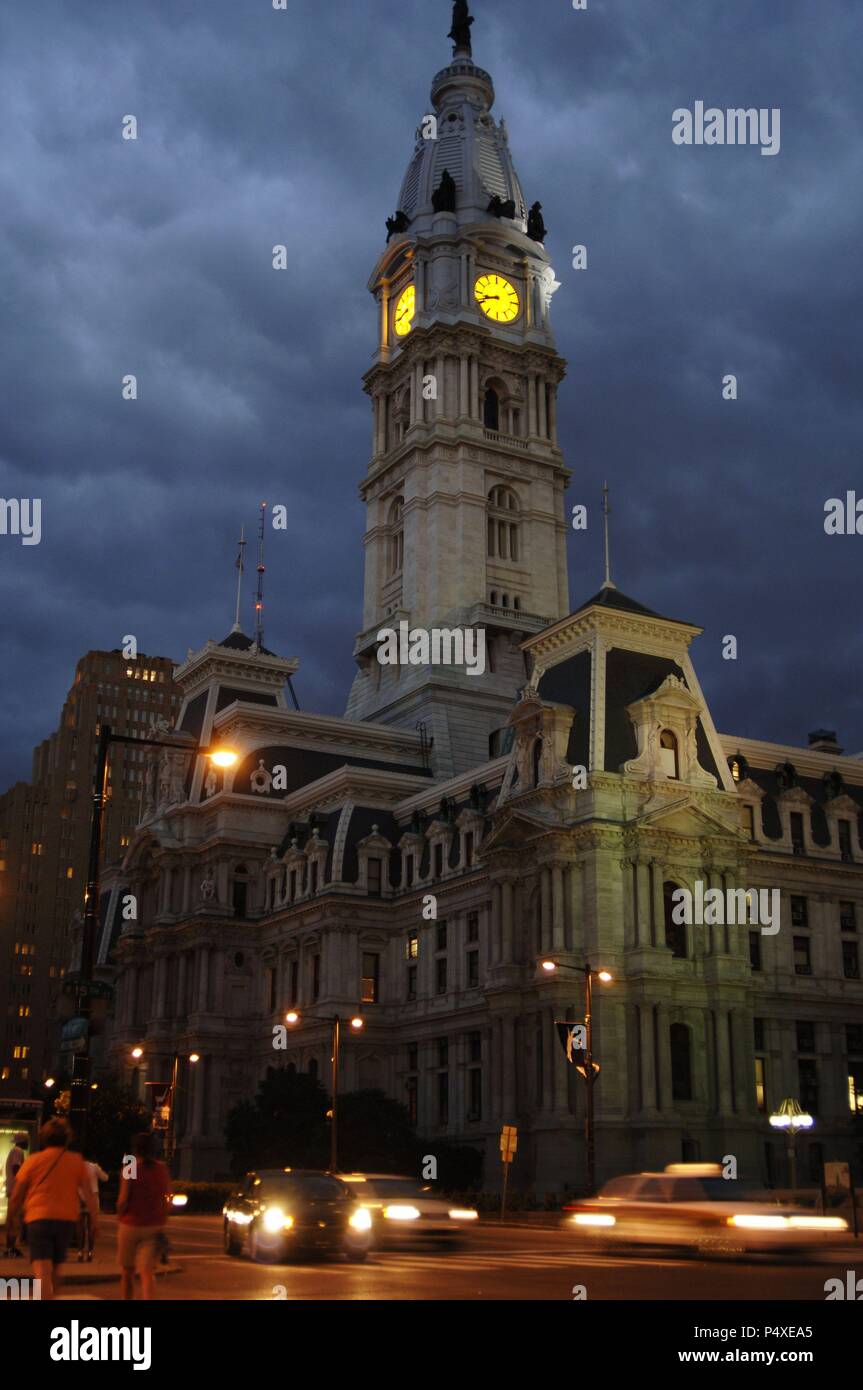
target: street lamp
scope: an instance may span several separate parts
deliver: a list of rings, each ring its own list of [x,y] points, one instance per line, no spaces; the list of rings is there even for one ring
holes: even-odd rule
[[[786,1132],[788,1136],[788,1155],[792,1196],[796,1194],[797,1182],[797,1163],[796,1140],[799,1131],[811,1128],[814,1124],[814,1119],[811,1114],[805,1112],[795,1098],[784,1098],[777,1111],[770,1115],[769,1122],[772,1127]]]
[[[170,1170],[172,1166],[175,1152],[175,1111],[178,1082],[179,1066],[183,1054],[174,1052],[172,1062],[172,1069],[170,1085],[170,1102],[164,1149],[164,1156]],[[131,1050],[131,1057],[137,1061],[143,1057],[144,1049],[139,1045]],[[187,1055],[187,1061],[193,1065],[200,1061],[200,1054],[193,1051]],[[147,1083],[154,1085],[162,1083]]]
[[[333,1015],[331,1019],[332,1075],[332,1098],[330,1114],[331,1118],[330,1171],[334,1173],[338,1171],[337,1116],[339,1076],[339,1064],[341,1040],[341,1022],[349,1021],[352,1031],[359,1032],[364,1028],[364,1019],[359,1015],[354,1015],[348,1020],[344,1020],[338,1015]],[[286,1022],[292,1026],[300,1022],[300,1015],[292,1009],[286,1016]]]
[[[84,1048],[74,1054],[70,1090],[70,1120],[83,1149],[86,1145],[86,1132],[89,1113],[91,1065],[90,1048],[91,999],[94,993],[93,976],[97,935],[102,829],[107,788],[108,756],[110,746],[115,743],[131,745],[135,747],[163,747],[209,757],[217,767],[228,768],[237,763],[239,755],[232,749],[179,744],[157,739],[139,739],[113,732],[110,725],[101,724],[99,732],[93,789],[87,883],[85,888],[80,968],[75,987],[77,1016],[87,1024],[83,1036]]]
[[[586,1086],[585,1131],[585,1148],[588,1191],[591,1195],[595,1189],[595,1138],[593,1089],[599,1069],[593,1058],[592,1043],[592,983],[595,978],[604,984],[612,983],[613,977],[606,969],[593,970],[587,962],[582,966],[561,963],[553,959],[544,959],[541,963],[543,970],[550,974],[560,969],[569,970],[583,975],[585,979],[585,1035],[584,1064],[577,1068],[584,1078]]]

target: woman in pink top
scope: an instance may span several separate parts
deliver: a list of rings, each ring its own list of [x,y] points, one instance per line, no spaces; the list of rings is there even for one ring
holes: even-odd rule
[[[134,1160],[124,1159],[117,1209],[118,1221],[118,1253],[121,1270],[121,1297],[127,1300],[134,1298],[134,1276],[137,1268],[141,1283],[140,1299],[151,1300],[155,1292],[155,1269],[158,1236],[167,1223],[170,1180],[166,1165],[155,1157],[156,1150],[153,1133],[146,1132],[137,1135],[132,1143]]]

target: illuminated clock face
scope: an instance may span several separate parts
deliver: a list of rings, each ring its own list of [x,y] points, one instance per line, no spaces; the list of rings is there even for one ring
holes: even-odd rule
[[[519,297],[514,287],[504,278],[496,274],[486,274],[479,277],[475,285],[475,296],[481,310],[490,318],[498,322],[507,323],[515,319],[520,311]]]
[[[414,285],[409,285],[403,292],[398,301],[395,312],[395,331],[398,336],[405,336],[411,331],[416,305],[416,291]]]

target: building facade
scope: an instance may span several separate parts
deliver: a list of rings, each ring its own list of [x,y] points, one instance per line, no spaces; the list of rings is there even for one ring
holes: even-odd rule
[[[607,583],[570,613],[566,567],[565,466],[557,435],[556,396],[565,371],[553,340],[549,305],[556,286],[538,204],[527,207],[488,74],[474,64],[466,32],[457,32],[452,62],[436,75],[385,247],[371,277],[379,346],[365,384],[372,403],[372,457],[361,490],[367,508],[363,625],[344,719],[290,710],[283,690],[296,665],[236,632],[193,653],[175,672],[181,700],[172,747],[149,754],[141,818],[120,868],[106,877],[99,958],[115,979],[112,1066],[137,1086],[166,1080],[179,1059],[175,1129],[182,1175],[204,1177],[228,1172],[223,1126],[230,1107],[252,1095],[267,1066],[288,1065],[328,1080],[331,1018],[362,1011],[366,1027],[343,1044],[343,1087],[379,1087],[405,1104],[423,1136],[473,1144],[485,1151],[487,1187],[498,1182],[497,1139],[503,1122],[520,1126],[514,1182],[542,1194],[584,1184],[584,1084],[559,1047],[554,1024],[584,1018],[582,967],[588,962],[614,977],[595,991],[597,1177],[687,1158],[736,1156],[741,1176],[781,1182],[784,1158],[767,1119],[784,1096],[796,1096],[816,1117],[805,1160],[850,1159],[860,1176],[863,1105],[863,998],[858,947],[863,901],[863,764],[822,733],[799,749],[718,734],[689,655],[698,627],[651,611]],[[450,664],[381,663],[381,631],[481,631],[488,656],[481,674]],[[679,889],[741,906],[745,920],[676,921]],[[239,752],[235,768],[219,772],[196,750],[219,742]],[[765,925],[749,921],[762,890],[778,893],[779,916]],[[300,1015],[285,1048],[275,1046],[288,1009]]]
[[[98,729],[108,722],[116,732],[143,739],[154,722],[175,723],[179,690],[173,684],[171,659],[142,655],[131,661],[119,652],[90,651],[79,662],[55,732],[34,750],[31,783],[18,783],[0,798],[0,956],[7,967],[0,973],[0,1016],[3,1032],[0,1054],[0,1096],[30,1096],[57,1064],[58,1031],[50,1022],[70,959],[75,921],[81,919],[86,878]],[[144,762],[141,750],[119,746],[112,750],[104,826],[103,857],[107,863],[121,861],[139,819]]]

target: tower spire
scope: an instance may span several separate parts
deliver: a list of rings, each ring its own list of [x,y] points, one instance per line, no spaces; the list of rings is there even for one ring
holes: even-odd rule
[[[246,544],[243,524],[241,528],[241,536],[238,543],[238,552],[234,567],[238,570],[235,620],[232,631],[237,632],[241,631],[240,615],[242,587],[244,571],[244,553]]]
[[[453,40],[454,48],[454,57],[472,57],[471,34],[471,27],[475,20],[470,15],[467,0],[455,0],[453,7],[453,15],[452,28],[448,36]]]
[[[263,647],[264,632],[263,625],[263,589],[265,568],[264,561],[264,551],[265,519],[268,502],[264,501],[260,505],[259,550],[257,572],[258,578],[255,605],[255,624],[254,641],[255,647],[259,649]]]
[[[609,520],[610,514],[609,489],[606,481],[603,488],[603,502],[602,506],[604,521],[605,576],[602,588],[617,588],[611,579]]]

